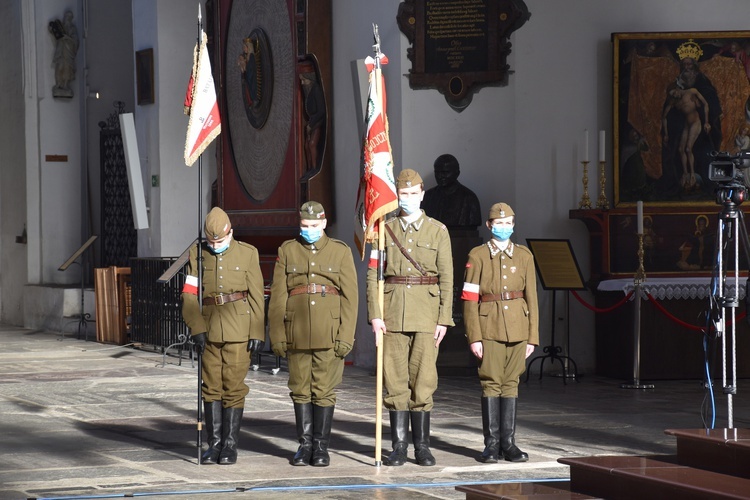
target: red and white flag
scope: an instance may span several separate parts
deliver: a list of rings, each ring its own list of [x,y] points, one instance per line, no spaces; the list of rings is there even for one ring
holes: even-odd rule
[[[201,29],[201,37],[200,44],[196,43],[194,51],[194,61],[192,73],[189,81],[184,104],[185,112],[189,117],[184,156],[186,165],[191,166],[208,146],[221,132],[221,124],[215,87],[208,52],[206,45],[207,39],[206,35]]]
[[[382,217],[398,208],[398,202],[393,171],[393,164],[386,110],[386,101],[385,82],[380,69],[372,57],[368,57],[365,62],[370,75],[366,117],[366,131],[364,139],[362,162],[363,168],[356,207],[355,242],[360,252],[361,258],[364,259],[366,243],[373,243],[377,238],[377,229],[376,222]],[[380,65],[388,64],[387,57],[380,54]]]

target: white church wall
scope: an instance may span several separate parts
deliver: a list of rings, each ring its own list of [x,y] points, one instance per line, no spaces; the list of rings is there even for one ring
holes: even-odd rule
[[[30,162],[39,164],[39,181],[26,201],[29,206],[36,205],[40,216],[38,220],[29,219],[29,227],[36,225],[37,230],[30,233],[40,238],[39,256],[40,282],[50,284],[70,284],[80,281],[80,266],[73,266],[63,273],[56,269],[82,245],[81,222],[82,171],[81,166],[81,121],[80,108],[82,72],[80,66],[80,49],[77,54],[77,71],[75,80],[71,83],[74,93],[73,98],[57,98],[52,96],[52,88],[55,84],[55,73],[52,61],[55,47],[54,39],[48,30],[48,23],[55,19],[61,19],[68,9],[74,14],[74,23],[79,31],[80,39],[81,11],[79,2],[62,0],[34,2],[37,84],[34,90],[36,95],[27,100],[27,113],[35,106],[39,118],[37,129],[39,149],[31,153],[35,156]],[[64,161],[51,161],[50,157],[63,157]],[[37,209],[30,209],[29,214],[36,213]]]
[[[134,0],[133,5],[135,50],[154,48],[155,103],[136,106],[135,117],[143,175],[147,188],[147,203],[150,209],[150,229],[139,231],[139,256],[179,256],[198,235],[199,220],[210,210],[210,184],[215,175],[215,143],[203,153],[202,184],[202,214],[198,214],[198,197],[199,171],[197,163],[192,167],[185,166],[183,155],[188,118],[183,113],[183,103],[192,65],[192,53],[198,34],[197,27],[198,7],[197,3],[189,8],[180,0],[153,2],[149,0]],[[159,187],[150,187],[152,175],[159,175]],[[201,3],[203,23],[206,19],[205,3]]]
[[[23,303],[20,288],[26,281],[27,244],[23,240],[26,221],[25,191],[26,173],[25,149],[19,146],[24,143],[25,131],[23,88],[24,69],[22,43],[22,12],[20,0],[0,3],[0,18],[12,20],[0,34],[0,46],[5,48],[5,57],[0,58],[0,86],[5,96],[0,102],[0,116],[12,118],[0,121],[0,151],[2,151],[2,165],[0,169],[0,318],[15,324],[23,324]]]

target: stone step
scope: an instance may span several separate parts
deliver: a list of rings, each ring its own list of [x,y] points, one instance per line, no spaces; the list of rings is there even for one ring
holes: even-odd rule
[[[528,499],[541,500],[579,500],[597,498],[578,493],[570,492],[570,481],[555,481],[542,483],[513,483],[466,485],[455,486],[456,491],[465,492],[467,500],[524,500]]]
[[[750,499],[750,479],[694,468],[679,464],[676,456],[596,456],[598,457],[561,458],[557,461],[570,466],[571,490],[599,497],[615,500],[630,500],[635,498],[639,500],[677,498],[682,500],[717,499]]]
[[[750,429],[732,429],[722,428],[713,430],[699,429],[671,429],[665,430],[666,434],[674,436],[677,442],[677,455],[679,464],[734,476],[750,479]]]

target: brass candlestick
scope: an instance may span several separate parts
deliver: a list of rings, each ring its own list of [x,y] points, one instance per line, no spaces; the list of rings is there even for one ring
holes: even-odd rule
[[[599,197],[597,201],[597,208],[604,209],[609,209],[609,203],[606,197],[605,191],[606,179],[605,173],[605,169],[606,161],[600,161],[599,164],[600,169],[599,176],[600,190]]]
[[[579,203],[579,209],[591,209],[592,207],[590,198],[588,192],[588,165],[589,161],[581,161],[583,168],[583,175],[582,179],[583,187],[583,194]]]
[[[640,379],[640,348],[641,326],[641,317],[642,285],[646,278],[643,263],[644,252],[643,249],[643,233],[637,234],[639,240],[637,253],[639,261],[639,266],[634,276],[634,307],[633,330],[634,351],[633,356],[633,378],[632,382],[624,383],[619,386],[624,389],[654,389],[655,385],[648,383],[643,383]]]

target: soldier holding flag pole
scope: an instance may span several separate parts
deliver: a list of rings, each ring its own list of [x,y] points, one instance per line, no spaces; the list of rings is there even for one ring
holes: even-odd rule
[[[182,313],[198,355],[198,402],[197,419],[198,441],[198,464],[207,463],[227,465],[236,463],[239,432],[248,388],[244,381],[253,351],[261,348],[265,336],[263,284],[257,248],[234,240],[229,216],[217,206],[213,208],[203,222],[202,153],[221,132],[221,125],[215,87],[206,45],[207,37],[203,31],[199,4],[198,18],[199,36],[194,50],[193,67],[185,99],[185,111],[189,117],[184,156],[186,165],[191,166],[198,160],[198,211],[199,217],[197,245],[191,249],[185,284],[182,291]],[[204,453],[201,448],[202,412],[205,408],[208,448]]]
[[[368,319],[372,325],[377,351],[376,463],[380,466],[381,430],[381,395],[383,382],[387,393],[382,401],[389,411],[393,447],[386,465],[399,466],[406,463],[410,420],[416,461],[421,466],[435,466],[435,459],[429,448],[430,412],[433,406],[432,396],[437,387],[437,357],[439,345],[445,335],[448,326],[452,326],[453,271],[450,239],[446,228],[442,223],[426,216],[419,206],[424,196],[423,182],[419,174],[411,169],[403,169],[394,183],[391,149],[388,137],[385,91],[380,66],[388,61],[380,52],[377,29],[374,25],[376,57],[371,69],[367,116],[367,133],[364,150],[364,172],[360,187],[358,213],[362,234],[355,235],[362,252],[364,247],[359,242],[373,242],[375,238],[374,223],[378,221],[377,239],[378,249],[372,251],[367,274]],[[384,222],[383,217],[396,208],[400,209],[399,216]]]

